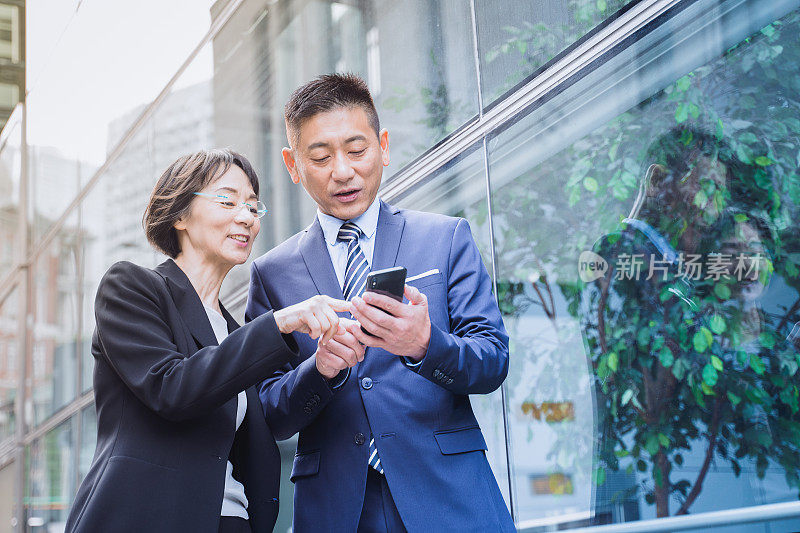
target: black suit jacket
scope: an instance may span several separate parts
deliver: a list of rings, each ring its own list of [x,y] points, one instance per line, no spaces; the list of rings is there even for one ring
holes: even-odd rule
[[[184,273],[173,260],[167,260],[152,271],[125,261],[114,264],[100,282],[95,303],[96,326],[91,349],[95,359],[94,388],[97,413],[97,445],[93,463],[77,494],[65,528],[70,532],[217,532],[223,495],[226,466],[229,457],[234,466],[234,476],[244,485],[253,531],[271,531],[277,518],[280,464],[279,453],[253,385],[296,357],[298,348],[291,336],[282,335],[270,313],[240,328],[223,307],[230,334],[219,346],[199,297]],[[235,431],[236,395],[245,389],[249,406],[239,432]]]

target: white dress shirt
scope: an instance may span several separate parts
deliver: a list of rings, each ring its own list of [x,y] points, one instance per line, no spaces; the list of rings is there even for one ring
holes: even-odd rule
[[[231,462],[227,460],[226,474],[223,499],[221,511],[221,516],[231,516],[249,519],[247,511],[248,501],[246,497],[243,485],[234,478],[232,473],[233,467]],[[227,337],[228,333],[227,321],[220,313],[213,309],[204,305],[207,315],[219,344]],[[237,396],[236,431],[240,427],[247,409],[247,399],[246,394],[243,390]]]
[[[321,226],[328,250],[340,287],[343,287],[347,260],[347,252],[348,242],[338,241],[338,233],[343,223],[348,222],[323,213],[318,209],[317,216]],[[375,242],[375,237],[380,209],[380,201],[378,196],[363,214],[348,221],[356,224],[362,232],[358,242],[370,268],[372,267]]]

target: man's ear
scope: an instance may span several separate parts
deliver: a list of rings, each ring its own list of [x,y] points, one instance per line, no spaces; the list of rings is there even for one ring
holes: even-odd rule
[[[656,197],[664,185],[664,182],[669,172],[667,168],[660,164],[651,164],[646,171],[647,196]]]
[[[294,156],[292,149],[288,147],[284,147],[281,152],[283,160],[291,179],[294,184],[300,183],[300,178],[297,167],[297,163]]]
[[[379,142],[381,149],[381,157],[383,166],[388,166],[390,159],[389,151],[388,130],[386,129],[382,129],[379,134]]]

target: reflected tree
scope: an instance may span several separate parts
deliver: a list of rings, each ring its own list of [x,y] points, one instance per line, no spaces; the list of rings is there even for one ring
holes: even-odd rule
[[[800,418],[798,414],[798,347],[791,342],[791,330],[800,319],[800,234],[796,228],[800,207],[800,99],[800,12],[796,11],[760,30],[710,63],[683,76],[669,86],[496,191],[496,231],[501,278],[497,290],[505,315],[513,318],[536,306],[557,328],[557,308],[551,296],[564,300],[568,315],[580,321],[597,393],[598,436],[595,481],[602,485],[609,470],[648,473],[641,490],[660,516],[688,513],[702,491],[709,470],[716,460],[726,462],[738,477],[744,464],[752,464],[763,479],[770,464],[780,466],[790,487],[800,486]],[[706,265],[700,278],[687,285],[677,262],[666,268],[666,276],[643,280],[619,277],[619,260],[639,255],[644,273],[665,254],[644,231],[622,223],[639,194],[642,178],[653,163],[660,165],[660,185],[672,195],[646,221],[680,258],[701,254]],[[603,279],[587,284],[565,274],[563,265],[576,265],[577,253],[593,248],[612,265]],[[553,376],[566,369],[552,350],[546,362],[557,361],[546,382],[527,383],[528,388],[553,387]],[[707,275],[711,254],[745,257]],[[681,468],[689,450],[701,459],[695,472]],[[519,41],[535,43],[529,35],[517,32],[504,46],[520,48]],[[652,139],[662,139],[661,151],[647,153]],[[531,348],[525,355],[535,366],[542,355]],[[567,436],[553,448],[571,447]],[[677,186],[685,178],[692,186]]]

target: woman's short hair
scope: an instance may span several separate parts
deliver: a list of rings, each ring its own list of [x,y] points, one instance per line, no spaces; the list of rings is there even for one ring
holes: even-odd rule
[[[239,167],[246,175],[255,194],[259,195],[259,184],[257,175],[246,157],[229,149],[209,149],[181,156],[162,173],[153,190],[143,216],[143,224],[146,236],[151,245],[161,252],[173,258],[177,257],[181,251],[176,229],[173,227],[178,220],[188,214],[195,192],[199,192],[214,180],[223,174],[233,165]]]

